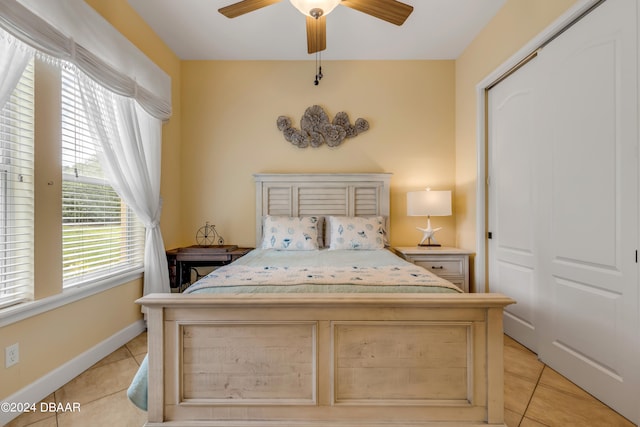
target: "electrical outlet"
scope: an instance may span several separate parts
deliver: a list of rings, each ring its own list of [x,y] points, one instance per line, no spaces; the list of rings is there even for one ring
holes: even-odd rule
[[[8,368],[18,363],[19,361],[19,343],[14,344],[9,346],[5,348],[5,367]]]

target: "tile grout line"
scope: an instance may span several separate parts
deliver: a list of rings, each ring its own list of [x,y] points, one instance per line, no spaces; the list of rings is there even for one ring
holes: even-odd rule
[[[547,367],[547,365],[543,363],[543,369],[540,370],[540,373],[537,380],[534,388],[528,401],[519,424],[518,423],[518,427],[520,427],[526,416],[527,412],[535,394],[537,389],[540,384],[540,381],[544,371]]]

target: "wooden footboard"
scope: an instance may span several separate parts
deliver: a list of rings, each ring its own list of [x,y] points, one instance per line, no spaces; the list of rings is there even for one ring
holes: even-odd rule
[[[452,426],[503,425],[503,344],[502,311],[513,300],[497,294],[355,295],[298,295],[294,294],[222,296],[153,294],[139,300],[148,310],[149,378],[148,426]]]

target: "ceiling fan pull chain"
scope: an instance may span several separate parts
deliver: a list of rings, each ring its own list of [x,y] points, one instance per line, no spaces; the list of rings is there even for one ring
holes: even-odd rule
[[[319,81],[321,80],[323,76],[322,72],[321,59],[321,51],[316,51],[316,66],[317,72],[315,78],[314,85],[319,85]],[[319,44],[318,29],[318,22],[317,22],[319,18],[322,14],[322,10],[315,9],[311,12],[316,11],[315,17],[316,21],[316,26],[315,30],[316,46],[320,45]]]
[[[319,73],[317,72],[315,76],[314,85],[318,86],[320,78],[319,77]],[[316,70],[318,70],[318,55],[316,52]]]
[[[321,53],[317,53],[319,60],[317,68],[318,71],[316,75],[316,86],[319,82],[323,77],[321,62]]]
[[[316,73],[314,83],[316,86],[319,84],[320,77],[320,73],[318,72],[319,68],[319,53],[317,52],[315,53],[316,65]],[[317,40],[317,25],[316,27],[316,42]]]

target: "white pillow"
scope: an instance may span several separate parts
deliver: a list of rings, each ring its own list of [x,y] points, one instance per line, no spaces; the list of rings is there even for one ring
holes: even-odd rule
[[[289,250],[314,250],[318,249],[318,217],[312,216],[304,217],[272,216],[268,216],[264,218],[263,231],[263,236],[261,248],[266,249]]]
[[[385,242],[385,222],[384,218],[380,216],[374,217],[344,217],[330,216],[328,219],[329,224],[327,228],[330,230],[329,236],[329,249],[333,250],[340,249],[371,250],[384,248]]]

